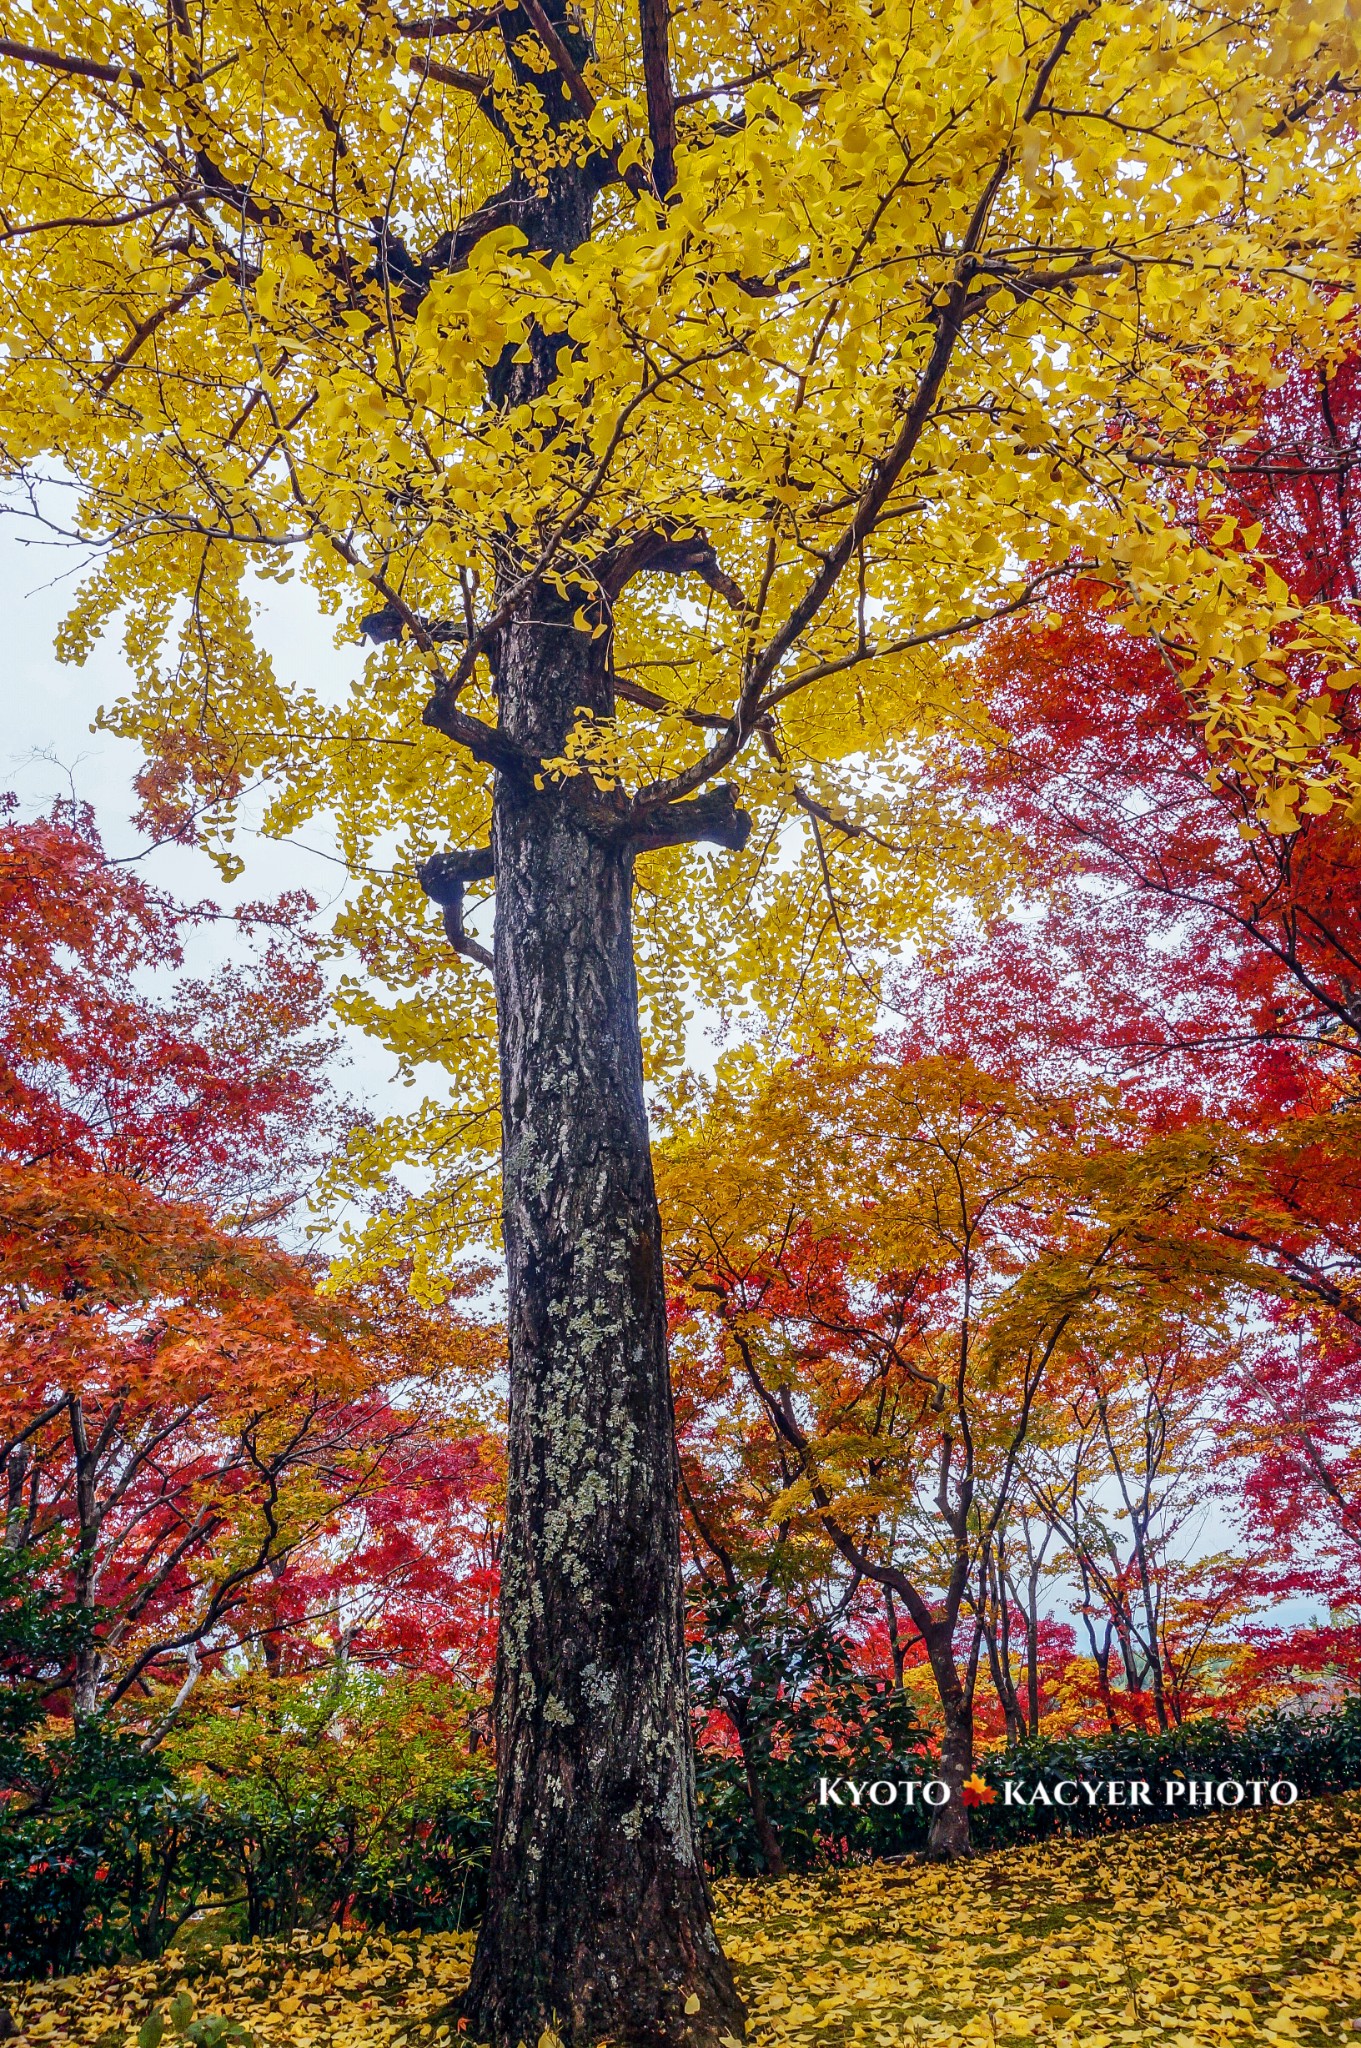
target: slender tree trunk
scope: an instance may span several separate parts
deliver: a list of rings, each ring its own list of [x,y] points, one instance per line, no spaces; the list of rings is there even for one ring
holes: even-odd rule
[[[1012,1750],[1024,1739],[1028,1731],[1012,1669],[1011,1650],[1011,1606],[1010,1587],[1003,1557],[1000,1553],[992,1578],[993,1603],[998,1623],[994,1629],[980,1619],[996,1692],[1004,1714],[1007,1747]]]
[[[743,2012],[714,1931],[700,1853],[684,1648],[677,1461],[666,1350],[661,1242],[647,1134],[631,928],[632,855],[586,822],[561,785],[539,790],[501,775],[495,801],[495,972],[500,1036],[510,1372],[509,1483],[495,1695],[499,1782],[488,1904],[465,2009],[472,2040],[532,2044],[548,2028],[570,2043],[704,2043],[743,2029]],[[565,618],[546,635],[540,619],[509,648],[502,670],[503,725],[520,711],[518,739],[549,752],[574,704],[591,702],[599,686],[571,669],[570,649],[589,646]]]
[[[1152,1690],[1155,1714],[1160,1732],[1168,1732],[1170,1725],[1162,1661],[1157,1609],[1151,1578],[1144,1529],[1139,1516],[1133,1519],[1133,1533],[1144,1617],[1144,1639],[1140,1646]]]
[[[902,1690],[905,1682],[906,1646],[900,1634],[896,1605],[891,1587],[883,1587],[884,1594],[888,1635],[892,1665],[894,1687]]]
[[[100,1521],[96,1493],[95,1459],[89,1443],[82,1400],[74,1394],[67,1402],[74,1466],[78,1532],[73,1571],[73,1600],[89,1620],[93,1617],[98,1579],[97,1549]],[[97,1711],[103,1660],[97,1640],[91,1632],[78,1647],[72,1691],[72,1712],[77,1720],[92,1718]]]
[[[1013,1750],[1024,1737],[1026,1732],[1016,1689],[1009,1667],[1008,1647],[1004,1641],[999,1641],[999,1632],[985,1623],[983,1633],[995,1693],[1003,1712],[1006,1746]]]
[[[1117,1734],[1119,1730],[1110,1681],[1110,1661],[1112,1642],[1112,1624],[1107,1620],[1104,1641],[1098,1644],[1094,1628],[1089,1617],[1084,1616],[1097,1672],[1098,1695],[1101,1700],[1111,1734]]]
[[[928,1855],[934,1860],[954,1860],[971,1854],[973,1848],[968,1809],[963,1802],[963,1783],[972,1774],[974,1733],[972,1695],[961,1680],[954,1661],[951,1630],[942,1628],[927,1639],[927,1649],[942,1706],[943,1730],[939,1776],[949,1790],[949,1800],[933,1812],[928,1834]]]
[[[758,1746],[747,1715],[739,1702],[728,1695],[728,1710],[739,1740],[755,1832],[760,1851],[769,1875],[780,1878],[784,1873],[784,1859],[779,1837],[770,1818],[759,1760]]]
[[[1027,1602],[1025,1612],[1025,1625],[1027,1668],[1027,1708],[1028,1732],[1032,1738],[1038,1736],[1040,1729],[1040,1688],[1038,1658],[1038,1603],[1036,1577],[1032,1572],[1027,1587]]]

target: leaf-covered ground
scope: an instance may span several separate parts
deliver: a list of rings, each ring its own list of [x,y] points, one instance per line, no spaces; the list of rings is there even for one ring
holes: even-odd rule
[[[1244,2042],[1339,2043],[1361,2026],[1361,1794],[1278,1813],[1180,1823],[1104,1839],[1015,1849],[954,1869],[883,1863],[824,1878],[721,1887],[721,1931],[750,2007],[757,2048],[787,2044],[1040,2043],[1172,2048]],[[185,2034],[203,2044],[227,2038],[229,2020],[270,2048],[412,2048],[457,2034],[455,2003],[471,1950],[471,1937],[366,1938],[331,1935],[239,1946],[26,1987],[0,1987],[22,2041],[130,2048],[152,2014],[164,2014],[166,2047]]]

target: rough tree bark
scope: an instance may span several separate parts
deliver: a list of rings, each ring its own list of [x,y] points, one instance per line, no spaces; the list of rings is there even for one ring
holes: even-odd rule
[[[552,2028],[569,2042],[699,2042],[742,2031],[742,2011],[713,1929],[699,1848],[683,1637],[677,1464],[665,1338],[661,1242],[648,1142],[630,917],[633,853],[588,824],[562,789],[540,791],[500,776],[495,803],[496,926],[494,952],[500,1046],[510,1365],[509,1495],[496,1682],[499,1790],[488,1907],[465,2011],[473,2038],[513,2044]],[[523,728],[553,714],[552,697],[586,700],[561,653],[571,634],[534,625],[513,633],[502,675],[503,715]]]
[[[953,1625],[934,1621],[923,1631],[928,1655],[942,1708],[942,1736],[938,1776],[949,1789],[949,1801],[933,1811],[928,1833],[928,1855],[934,1860],[954,1860],[972,1854],[972,1839],[968,1808],[963,1801],[963,1786],[973,1770],[974,1725],[972,1685],[960,1679],[953,1648]]]
[[[740,845],[747,827],[724,789],[639,828],[617,820],[587,779],[535,774],[533,763],[560,756],[580,706],[607,717],[614,710],[608,641],[572,629],[575,605],[542,586],[513,599],[525,565],[508,546],[495,598],[504,620],[490,653],[500,702],[491,855],[441,855],[421,875],[461,952],[486,959],[462,929],[462,882],[495,872],[494,969],[502,1088],[503,1220],[508,1283],[509,1485],[495,1690],[499,1782],[487,1908],[462,2015],[468,2039],[513,2048],[551,2031],[569,2044],[712,2044],[743,2032],[744,2012],[714,1930],[700,1852],[684,1641],[677,1458],[666,1344],[661,1237],[649,1149],[631,919],[634,858],[641,849],[704,835]],[[603,166],[565,164],[537,192],[517,173],[492,206],[523,228],[534,250],[567,253],[586,241]],[[490,379],[493,400],[516,405],[549,390],[563,338],[531,335],[528,363],[504,359]],[[580,20],[558,0],[523,8],[536,32],[579,74],[592,53]],[[685,567],[665,549],[612,568],[614,592],[629,573]],[[426,719],[453,732],[458,708],[436,696]],[[525,20],[515,13],[505,31],[510,60]],[[560,119],[556,70],[544,104]]]

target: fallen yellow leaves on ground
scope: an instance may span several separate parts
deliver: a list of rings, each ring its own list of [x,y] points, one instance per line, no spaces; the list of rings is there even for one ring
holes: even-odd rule
[[[1336,2043],[1361,2025],[1361,1795],[1349,1794],[1276,1813],[1218,1817],[1086,1840],[1010,1849],[952,1869],[895,1861],[770,1884],[721,1884],[719,1926],[750,2012],[750,2038],[760,2048],[789,2044],[1044,2043],[1060,2048],[1213,2048],[1232,2043]],[[165,2042],[230,2043],[233,2021],[264,2048],[384,2048],[458,2039],[456,2002],[471,1956],[473,1936],[392,1937],[330,1933],[169,1955],[154,1965],[129,1966],[5,1991],[21,2043],[81,2043],[93,2048],[131,2048],[154,2013],[166,2017]]]
[[[824,1879],[724,1889],[721,1931],[751,2008],[756,2042],[920,2043],[1041,2043],[1173,2048],[1240,2042],[1337,2042],[1361,2007],[1361,1798],[1353,1794],[1276,1813],[1220,1818],[1007,1850],[954,1868],[880,1863]]]

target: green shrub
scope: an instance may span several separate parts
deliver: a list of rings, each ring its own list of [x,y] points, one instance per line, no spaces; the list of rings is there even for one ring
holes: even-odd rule
[[[352,1914],[394,1929],[456,1930],[481,1916],[495,1787],[491,1764],[469,1756],[465,1731],[471,1696],[435,1682],[337,1670],[295,1681],[253,1678],[222,1689],[166,1745],[178,1781],[193,1784],[204,1798],[222,1847],[222,1893],[240,1912],[243,1932],[250,1938],[343,1921]]]
[[[1300,1795],[1339,1791],[1361,1785],[1361,1698],[1350,1698],[1329,1711],[1310,1713],[1284,1708],[1256,1714],[1237,1727],[1214,1717],[1197,1718],[1168,1733],[1128,1730],[1096,1741],[1078,1737],[1031,1740],[1008,1752],[988,1754],[980,1763],[979,1774],[1000,1793],[995,1804],[975,1810],[984,1844],[1057,1832],[1092,1834],[1118,1827],[1163,1822],[1189,1810],[1184,1800],[1168,1806],[1163,1789],[1167,1780],[1258,1783],[1265,1788],[1282,1780],[1296,1786]],[[1030,1792],[1041,1782],[1051,1797],[1060,1781],[1147,1780],[1153,1803],[1147,1808],[1082,1803],[1069,1809],[1042,1803],[1006,1806],[1000,1789],[1008,1777]]]
[[[845,1640],[827,1625],[801,1615],[782,1602],[735,1595],[712,1598],[703,1609],[703,1636],[690,1648],[691,1691],[701,1717],[720,1712],[741,1740],[741,1754],[700,1742],[697,1757],[697,1785],[705,1862],[712,1874],[756,1875],[771,1868],[755,1819],[754,1797],[761,1796],[784,1867],[796,1869],[859,1852],[885,1853],[883,1819],[851,1812],[834,1831],[807,1797],[820,1772],[844,1771],[852,1758],[877,1777],[911,1752],[919,1766],[929,1740],[905,1691],[853,1667]]]
[[[23,1785],[10,1784],[0,1839],[0,1976],[30,1977],[64,1973],[134,1955],[156,1957],[221,1876],[221,1845],[202,1798],[173,1782],[163,1760],[145,1755],[136,1739],[89,1719],[68,1732],[26,1746]]]
[[[1205,1806],[1180,1797],[1169,1806],[1164,1788],[1167,1781],[1236,1782],[1247,1788],[1242,1806],[1251,1807],[1255,1780],[1263,1809],[1270,1805],[1270,1787],[1284,1780],[1304,1796],[1361,1786],[1361,1698],[1350,1698],[1327,1712],[1310,1713],[1284,1708],[1251,1716],[1240,1727],[1206,1716],[1165,1733],[1128,1730],[1106,1738],[1041,1738],[980,1757],[977,1772],[995,1798],[972,1809],[975,1840],[984,1849],[1058,1833],[1091,1835],[1119,1828],[1168,1822]],[[825,1750],[807,1758],[802,1776],[781,1795],[803,1809],[786,1822],[787,1859],[793,1868],[807,1868],[823,1862],[924,1850],[930,1814],[918,1790],[913,1804],[872,1807],[865,1786],[878,1781],[929,1780],[931,1759],[902,1753],[888,1766],[880,1753],[861,1751],[850,1763]],[[1109,1806],[1105,1792],[1092,1805],[1082,1789],[1083,1779],[1092,1785],[1143,1780],[1150,1786],[1150,1805]],[[819,1776],[841,1781],[842,1806],[818,1804]],[[1076,1804],[1060,1805],[1055,1792],[1061,1784],[1076,1787]],[[1030,1803],[1007,1803],[1005,1786],[1008,1779]],[[862,1787],[858,1806],[843,1783],[848,1778]],[[731,1771],[721,1796],[736,1799]]]

